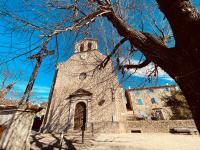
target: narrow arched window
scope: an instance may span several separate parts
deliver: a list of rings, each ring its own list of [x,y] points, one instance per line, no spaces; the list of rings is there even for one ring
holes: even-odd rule
[[[90,41],[88,44],[88,50],[91,50],[92,48],[92,43]]]
[[[84,50],[84,44],[81,44],[80,47],[80,52],[83,52]]]

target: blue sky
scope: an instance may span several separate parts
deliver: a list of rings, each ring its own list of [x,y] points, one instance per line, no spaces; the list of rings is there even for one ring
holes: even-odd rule
[[[101,19],[97,19],[96,23],[95,23],[88,29],[83,29],[86,30],[77,36],[73,33],[64,33],[58,36],[58,41],[59,57],[58,62],[66,61],[69,57],[73,55],[74,47],[74,43],[84,38],[97,38],[99,42],[99,49],[102,53],[106,54],[107,50],[112,50],[113,46],[112,41],[115,37],[115,41],[119,41],[120,37],[116,36],[116,32],[107,21],[102,21]],[[41,33],[35,31],[30,40],[27,40],[27,37],[31,37],[25,32],[9,32],[8,28],[13,27],[12,20],[8,23],[8,18],[0,18],[0,53],[0,62],[4,62],[24,52],[34,48],[38,41],[40,41],[40,37]],[[14,88],[11,92],[7,97],[9,99],[19,99],[24,91],[27,84],[32,71],[36,61],[27,60],[27,57],[31,55],[36,53],[39,49],[37,49],[30,53],[12,61],[7,63],[2,64],[0,71],[7,70],[16,76],[11,78],[5,83],[8,84],[14,80],[17,81]],[[51,86],[55,70],[56,62],[57,55],[55,55],[44,59],[40,69],[33,89],[33,93],[31,99],[32,102],[44,102],[48,100],[49,93]],[[144,75],[147,70],[151,70],[154,64],[150,64],[150,65],[137,71],[138,72],[127,79],[121,79],[121,75],[118,74],[119,79],[124,88],[133,87],[147,86],[151,86],[169,84],[176,84],[163,70],[159,68],[159,77],[153,79],[150,83]],[[37,14],[31,14],[31,11],[28,11],[28,7],[21,8],[20,4],[21,0],[15,1],[14,5],[12,1],[8,1],[1,0],[0,4],[0,8],[5,7],[3,2],[8,3],[9,9],[14,13],[18,12],[18,16],[26,18],[30,18],[31,22],[33,20],[38,24],[43,25],[46,21],[47,16],[37,17]],[[58,12],[52,11],[52,16],[58,20],[51,20],[47,23],[51,24],[51,22],[55,21],[59,21],[62,17],[63,11]],[[134,22],[139,18],[137,13],[136,17],[128,22],[141,31],[141,27]],[[148,32],[153,32],[150,24],[147,20],[144,25],[144,30]],[[162,16],[156,8],[153,12],[158,22]],[[54,38],[50,44],[49,43],[48,49],[55,49],[55,40]],[[131,62],[138,62],[139,58],[139,54],[136,54],[135,57],[131,58]],[[194,5],[199,4],[199,0],[194,0]],[[106,27],[106,30],[101,30],[100,26]],[[130,70],[127,74],[126,77],[134,71]],[[147,12],[143,15],[145,19],[148,15]],[[0,80],[2,80],[4,76],[0,75]],[[168,46],[173,46],[173,40],[172,43]],[[127,17],[132,17],[130,13]],[[92,32],[88,33],[89,30],[96,32]],[[35,2],[31,5],[35,6]],[[21,74],[18,72],[22,72]]]

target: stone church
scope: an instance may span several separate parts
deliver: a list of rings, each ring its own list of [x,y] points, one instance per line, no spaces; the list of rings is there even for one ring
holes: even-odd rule
[[[48,106],[42,129],[43,132],[64,132],[77,130],[81,130],[81,127],[85,127],[86,131],[101,132],[113,132],[117,133],[124,132],[125,129],[123,125],[125,120],[126,112],[126,100],[124,95],[124,91],[118,82],[117,76],[113,72],[114,67],[113,66],[112,61],[109,61],[106,67],[99,69],[98,65],[107,57],[98,51],[98,44],[97,40],[93,39],[83,39],[83,40],[75,44],[75,48],[74,55],[69,58],[66,62],[59,63],[57,67],[49,98]]]

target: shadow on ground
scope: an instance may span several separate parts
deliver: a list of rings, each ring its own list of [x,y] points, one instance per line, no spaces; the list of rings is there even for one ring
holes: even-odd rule
[[[31,139],[30,142],[31,146],[31,150],[41,149],[42,150],[53,150],[58,149],[62,150],[60,149],[71,150],[76,150],[75,145],[74,147],[74,143],[80,143],[77,140],[73,139],[68,139],[65,137],[64,137],[61,145],[60,139],[61,138],[54,134],[52,134],[48,135],[48,137],[38,134],[33,134],[35,135],[31,135]]]

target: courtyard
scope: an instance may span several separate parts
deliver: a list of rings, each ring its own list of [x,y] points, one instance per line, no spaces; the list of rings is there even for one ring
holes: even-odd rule
[[[80,134],[76,134],[76,136],[69,136],[65,135],[63,140],[62,149],[75,150],[200,150],[200,139],[198,135],[183,135],[164,133],[136,133],[114,134],[100,134],[93,136],[91,134],[87,133],[85,137],[85,143],[81,145],[81,138]],[[31,137],[31,141],[32,145],[31,148],[36,150],[39,149],[59,149],[59,135],[43,134],[39,134],[37,135],[32,135]]]

